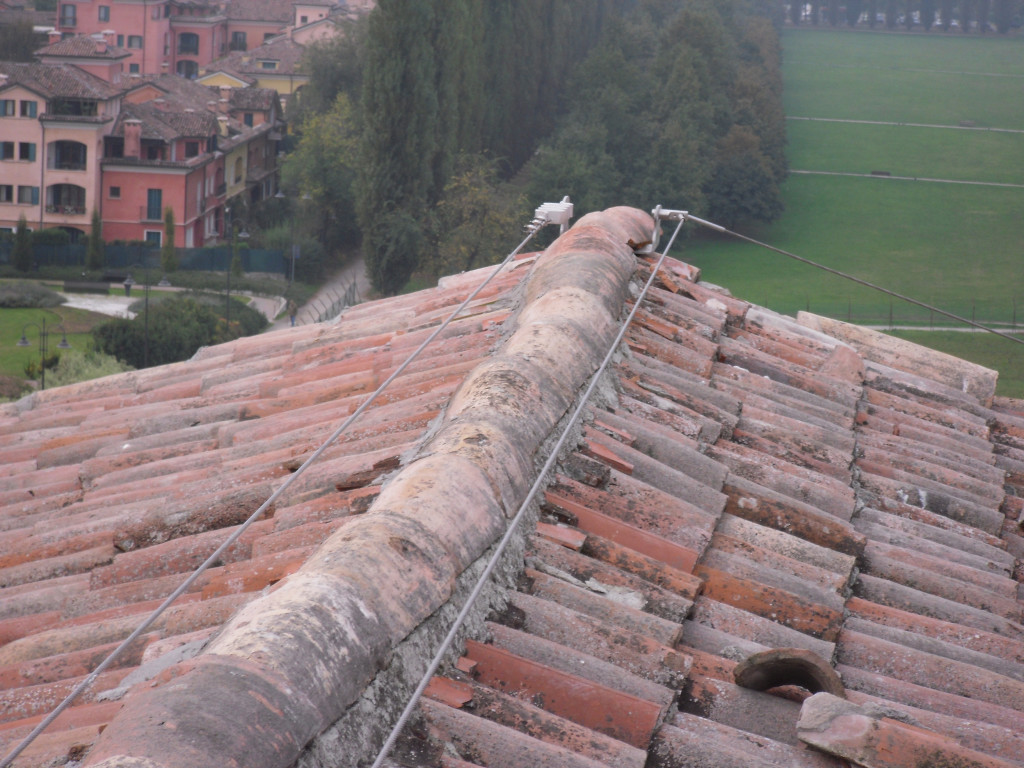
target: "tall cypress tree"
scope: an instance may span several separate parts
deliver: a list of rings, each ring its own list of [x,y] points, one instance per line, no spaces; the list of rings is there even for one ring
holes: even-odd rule
[[[367,267],[374,286],[388,295],[400,290],[414,270],[425,242],[424,219],[435,190],[435,164],[440,148],[437,135],[438,122],[437,69],[430,33],[435,24],[434,6],[430,0],[381,0],[370,16],[363,95],[364,131],[361,142],[362,165],[358,184],[357,209],[363,233]]]

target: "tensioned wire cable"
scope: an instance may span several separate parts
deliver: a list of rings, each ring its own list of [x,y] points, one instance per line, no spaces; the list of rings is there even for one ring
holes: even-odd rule
[[[387,757],[424,692],[484,588],[539,490],[547,483],[547,476],[557,460],[570,433],[582,414],[607,367],[610,363],[642,302],[654,281],[663,262],[685,220],[681,218],[666,247],[651,272],[650,276],[627,317],[622,324],[605,357],[593,375],[577,406],[571,415],[536,479],[509,525],[467,599],[395,724],[371,767],[380,768]]]
[[[99,675],[103,672],[185,592],[252,524],[256,522],[273,503],[346,431],[389,386],[448,326],[465,308],[508,264],[526,245],[547,222],[535,219],[527,226],[528,234],[519,244],[459,305],[419,346],[302,464],[259,508],[255,511],[173,592],[83,680],[77,685],[57,707],[28,734],[0,763],[0,768],[8,768],[13,762],[79,695],[93,684]]]
[[[964,324],[1002,337],[1019,344],[1024,344],[1024,338],[1010,334],[921,301],[842,271],[825,265],[730,230],[724,227],[687,214],[685,218],[713,230],[767,249],[779,254],[892,297],[934,312]]]

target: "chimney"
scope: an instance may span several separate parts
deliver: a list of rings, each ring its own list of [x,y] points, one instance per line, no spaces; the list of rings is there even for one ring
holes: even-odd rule
[[[126,158],[141,159],[141,136],[142,124],[140,120],[136,119],[126,119],[124,123],[124,155]]]
[[[218,122],[219,135],[223,137],[228,136],[228,117],[224,116],[220,116],[217,118]]]
[[[99,33],[107,44],[110,46],[114,46],[116,41],[116,31],[112,29],[106,29]]]
[[[207,101],[206,106],[208,110],[215,113],[218,112],[218,102],[215,100]]]
[[[53,30],[48,33],[48,45],[51,45],[61,41],[61,32]]]
[[[221,98],[219,101],[219,111],[223,114],[228,114],[230,105],[229,100],[225,98]]]

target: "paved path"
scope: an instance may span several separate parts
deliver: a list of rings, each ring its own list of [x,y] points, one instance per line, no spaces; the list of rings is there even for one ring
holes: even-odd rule
[[[319,321],[321,311],[335,304],[337,300],[344,295],[354,282],[357,301],[365,300],[373,291],[366,272],[364,260],[360,254],[341,269],[319,288],[309,302],[299,308],[296,318],[296,325],[303,325]],[[283,298],[277,300],[277,309],[272,313],[265,312],[271,321],[271,326],[266,330],[274,330],[290,327],[289,319],[286,315],[278,319],[274,319],[284,308],[286,303]]]
[[[366,273],[364,261],[360,255],[332,276],[297,313],[296,324],[301,325],[319,321],[321,312],[337,303],[354,282],[357,301],[362,301],[372,294],[372,288]],[[74,293],[62,294],[67,300],[63,306],[85,309],[114,317],[133,317],[127,307],[143,295],[140,291],[131,297],[87,295]],[[269,331],[289,327],[289,319],[286,315],[278,318],[285,310],[286,300],[282,297],[251,296],[250,306],[265,315],[270,322]]]

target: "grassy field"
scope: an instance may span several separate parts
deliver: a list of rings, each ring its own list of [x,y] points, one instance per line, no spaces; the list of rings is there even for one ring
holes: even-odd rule
[[[829,119],[788,121],[790,168],[838,174],[869,174],[879,170],[911,180],[866,176],[792,175],[783,188],[787,212],[773,225],[743,231],[751,237],[979,322],[1024,326],[1024,280],[1020,268],[1024,234],[1024,134],[963,129],[963,125],[1024,130],[1024,59],[1020,40],[1013,39],[789,29],[783,34],[786,115]],[[736,295],[787,314],[802,309],[870,325],[911,324],[927,329],[949,320],[733,238],[699,233],[684,243],[681,257],[701,267],[706,280],[728,286]],[[914,339],[1001,370],[1001,393],[1017,386],[1024,393],[1023,350],[1007,340],[991,336],[992,349],[975,334],[943,333]],[[835,119],[903,123],[899,125],[830,122]],[[945,125],[950,128],[912,127],[905,123]],[[937,183],[924,178],[980,183]]]
[[[72,347],[84,352],[93,341],[88,331],[98,322],[107,318],[84,310],[62,307],[50,309],[0,309],[0,375],[24,378],[25,364],[32,361],[38,363],[40,356],[40,330],[45,319],[46,326],[48,354],[58,351],[56,346],[63,338],[57,324],[62,324],[67,333],[67,340]],[[27,348],[16,346],[24,330],[30,344]],[[35,322],[35,327],[28,325]]]

